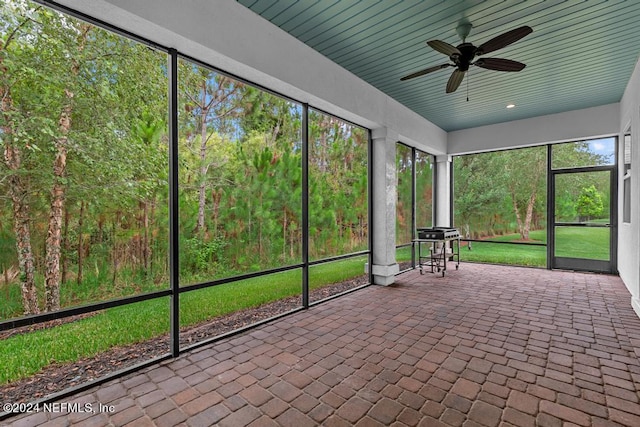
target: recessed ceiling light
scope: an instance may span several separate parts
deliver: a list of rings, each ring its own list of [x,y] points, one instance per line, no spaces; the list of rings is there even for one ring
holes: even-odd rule
[[[510,104],[506,105],[506,108],[510,109],[515,107],[515,104]]]

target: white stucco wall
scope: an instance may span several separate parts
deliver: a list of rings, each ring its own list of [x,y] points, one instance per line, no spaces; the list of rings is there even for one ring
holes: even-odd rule
[[[622,279],[632,295],[632,306],[640,317],[640,185],[640,176],[639,172],[640,164],[640,62],[638,62],[627,86],[620,104],[619,129],[621,140],[627,127],[631,126],[632,149],[631,174],[631,223],[625,224],[622,220],[623,205],[622,182],[622,173],[619,174],[619,222],[618,245],[618,270]],[[621,148],[619,155],[619,163],[623,163],[623,153]]]
[[[452,155],[543,144],[616,135],[619,131],[619,103],[607,105],[513,121],[451,132],[449,132],[447,145],[448,153]]]
[[[400,141],[433,154],[446,153],[446,132],[373,87],[235,1],[229,0],[60,0],[59,3],[94,17],[192,57],[228,72],[371,129],[383,127],[397,133]]]

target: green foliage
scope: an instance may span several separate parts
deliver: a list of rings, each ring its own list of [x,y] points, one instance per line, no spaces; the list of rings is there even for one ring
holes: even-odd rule
[[[202,273],[215,274],[216,270],[220,267],[220,258],[223,250],[226,245],[222,239],[216,238],[206,241],[196,236],[189,239],[183,240],[181,243],[180,262],[181,268],[187,271],[197,271]]]
[[[65,184],[62,241],[62,303],[65,307],[167,287],[169,209],[168,196],[167,55],[135,42],[26,0],[13,0],[2,4],[0,34],[3,40],[16,28],[15,35],[6,50],[0,50],[7,72],[0,76],[2,87],[11,87],[11,137],[4,136],[1,144],[14,143],[21,149],[22,163],[15,173],[25,180],[38,289],[41,293],[50,189],[55,179]],[[179,171],[180,281],[183,285],[302,262],[302,207],[301,106],[185,60],[179,60]],[[368,242],[367,193],[367,131],[318,112],[310,113],[310,205],[312,257],[316,258],[366,249]],[[0,200],[0,258],[0,270],[18,269],[12,201],[7,197]],[[59,115],[69,98],[68,92],[73,92],[66,175],[57,179],[51,168],[56,151],[54,140],[60,136]],[[12,303],[1,306],[4,317],[20,316],[19,306]],[[3,161],[0,168],[0,184],[5,191],[10,172]],[[15,303],[15,280],[6,288]]]
[[[402,144],[396,144],[396,164],[397,186],[396,217],[396,244],[403,244],[411,241],[413,231],[412,214],[412,197],[413,185],[412,162],[412,149]]]
[[[421,151],[416,151],[416,225],[422,227],[428,227],[432,226],[433,208],[433,166],[431,156]]]
[[[601,194],[596,189],[595,185],[591,185],[591,186],[583,188],[576,202],[575,209],[579,216],[587,220],[594,218],[598,218],[604,212],[604,207]]]
[[[0,279],[0,318],[5,319],[13,317],[22,310],[20,291],[20,285],[16,282],[6,284],[1,277]]]
[[[412,174],[412,149],[402,144],[396,144],[396,153],[397,189],[396,220],[396,244],[402,244],[411,242],[413,229],[412,216],[412,194],[414,184]],[[415,209],[416,227],[428,227],[432,225],[433,188],[433,173],[431,156],[423,152],[416,150],[415,163]]]
[[[552,145],[552,165],[553,169],[564,168],[587,166],[609,165],[611,160],[608,156],[594,152],[591,147],[589,141],[579,141],[575,142],[571,142]]]
[[[556,220],[563,222],[583,221],[595,218],[607,217],[610,204],[610,175],[608,171],[599,171],[595,172],[573,173],[556,175]],[[593,202],[596,204],[591,207],[596,208],[593,214],[589,215],[587,211],[582,212],[578,212],[578,207],[583,206],[586,210]],[[602,205],[602,210],[598,211],[597,206],[601,205],[598,201],[598,198]]]
[[[506,178],[504,168],[500,157],[491,153],[456,157],[454,161],[454,206],[455,212],[454,219],[456,224],[464,235],[468,233],[471,238],[481,237],[497,226],[502,226],[507,221],[500,215],[505,215],[510,222],[513,215],[503,208],[505,200],[508,200],[508,192],[503,184]]]

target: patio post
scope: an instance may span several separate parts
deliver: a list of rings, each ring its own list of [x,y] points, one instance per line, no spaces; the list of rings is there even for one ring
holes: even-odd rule
[[[372,236],[373,234],[372,263],[373,283],[379,285],[389,285],[395,282],[395,276],[399,271],[399,267],[396,261],[395,247],[396,239],[395,232],[397,189],[396,160],[396,143],[399,136],[394,132],[384,127],[372,130],[373,154],[372,175],[373,197],[372,201],[373,215]]]
[[[435,199],[435,217],[434,226],[444,227],[448,227],[452,226],[452,176],[452,157],[448,155],[439,155],[435,157],[436,163],[436,189],[434,197]]]

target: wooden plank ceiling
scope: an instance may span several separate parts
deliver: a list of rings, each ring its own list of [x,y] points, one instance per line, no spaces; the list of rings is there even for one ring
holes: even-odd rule
[[[602,0],[485,0],[451,1],[447,0],[237,0],[242,4],[361,78],[447,131],[462,129],[613,103],[620,100],[638,57],[640,42],[640,1]],[[428,67],[449,62],[447,57],[426,45],[428,40],[441,40],[455,46],[462,43],[455,29],[462,22],[470,22],[473,27],[466,41],[477,46],[502,33],[524,25],[532,27],[534,32],[511,45],[485,56],[511,59],[527,64],[521,72],[499,72],[473,66],[456,92],[446,95],[445,88],[453,68],[446,68],[408,81],[399,81],[403,76]],[[507,104],[515,104],[515,108],[507,109]]]

